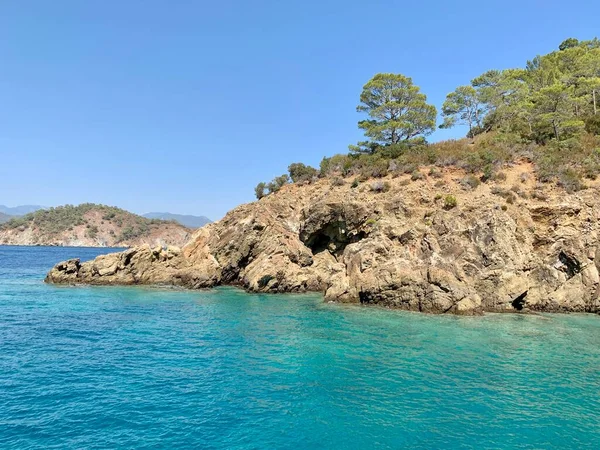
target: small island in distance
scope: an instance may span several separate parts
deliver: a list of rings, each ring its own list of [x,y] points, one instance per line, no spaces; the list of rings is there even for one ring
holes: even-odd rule
[[[167,213],[151,213],[141,216],[116,207],[87,203],[76,206],[68,205],[48,209],[32,205],[10,208],[2,206],[0,214],[0,245],[37,245],[103,247],[127,247],[141,244],[182,246],[187,242],[193,230],[210,222],[207,217],[186,216]],[[11,212],[16,215],[6,214]]]

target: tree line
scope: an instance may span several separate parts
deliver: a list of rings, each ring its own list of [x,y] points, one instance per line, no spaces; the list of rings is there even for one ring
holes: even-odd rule
[[[524,68],[489,70],[448,94],[441,108],[442,128],[450,128],[460,125],[468,127],[466,136],[470,138],[489,132],[508,135],[523,142],[568,146],[570,140],[579,139],[583,134],[600,135],[600,41],[596,38],[585,41],[569,38],[560,44],[557,50],[546,55],[538,56],[527,62]],[[427,102],[426,96],[410,77],[401,74],[378,73],[363,86],[357,111],[366,114],[366,118],[358,122],[358,127],[364,131],[365,140],[349,146],[350,155],[383,155],[394,158],[413,148],[424,148],[427,136],[435,130],[437,122],[437,107]],[[289,168],[290,176],[283,175],[268,183],[260,183],[256,189],[257,198],[278,190],[289,181],[303,180],[318,176],[317,170],[296,162]]]

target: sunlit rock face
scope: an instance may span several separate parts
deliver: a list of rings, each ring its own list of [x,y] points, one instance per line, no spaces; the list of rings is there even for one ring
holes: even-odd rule
[[[56,264],[45,280],[54,283],[118,284],[155,284],[202,288],[223,284],[239,285],[251,291],[270,292],[321,291],[329,301],[352,302],[433,313],[480,314],[486,311],[565,311],[600,312],[599,279],[600,249],[598,245],[599,191],[595,186],[571,195],[551,185],[538,186],[534,176],[522,177],[523,172],[531,173],[531,166],[524,163],[506,168],[506,180],[481,184],[473,189],[459,183],[462,173],[455,169],[445,171],[441,177],[411,181],[408,175],[385,179],[391,188],[383,193],[370,180],[353,187],[349,179],[342,185],[323,179],[311,184],[286,186],[278,192],[253,203],[239,206],[227,214],[222,220],[199,229],[183,248],[142,246],[82,263],[75,260]],[[450,194],[456,198],[456,207],[445,201]],[[510,203],[505,200],[507,191],[513,192]]]

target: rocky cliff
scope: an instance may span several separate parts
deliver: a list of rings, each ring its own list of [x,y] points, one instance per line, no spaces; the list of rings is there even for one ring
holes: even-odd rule
[[[537,183],[530,164],[522,163],[506,167],[500,179],[482,184],[456,169],[446,169],[434,176],[422,169],[422,178],[407,175],[363,182],[323,179],[307,185],[289,185],[259,201],[236,208],[220,221],[201,228],[183,248],[142,246],[82,263],[76,259],[59,263],[49,273],[45,281],[55,283],[124,284],[161,284],[200,288],[233,283],[252,291],[277,292],[320,291],[329,301],[352,302],[434,313],[478,314],[487,311],[600,311],[599,270],[600,263],[598,186],[591,184],[585,190],[569,194],[555,186]]]
[[[46,245],[102,247],[127,247],[145,244],[183,246],[191,236],[191,231],[177,223],[158,220],[151,220],[114,207],[92,204],[83,204],[78,206],[64,206],[37,211],[18,218],[14,218],[0,225],[0,245]]]

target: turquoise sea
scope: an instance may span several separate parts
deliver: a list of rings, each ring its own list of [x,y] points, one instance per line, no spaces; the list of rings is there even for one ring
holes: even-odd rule
[[[43,284],[43,275],[55,262],[71,257],[91,258],[107,249],[0,247],[0,449],[58,448],[62,449],[107,448],[297,449],[444,448],[491,449],[526,448],[598,448],[600,444],[600,315],[494,315],[472,318],[428,315],[323,303],[318,295],[252,295],[230,288],[191,292],[165,289],[101,287],[57,287]]]

